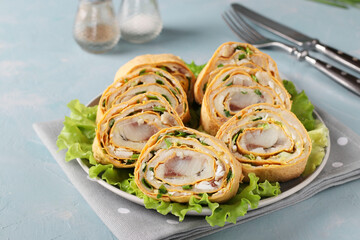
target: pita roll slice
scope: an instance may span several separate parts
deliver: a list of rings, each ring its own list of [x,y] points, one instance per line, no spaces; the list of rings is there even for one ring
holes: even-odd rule
[[[190,118],[189,108],[185,91],[182,88],[176,78],[166,71],[158,68],[146,67],[138,71],[133,72],[120,78],[109,86],[103,93],[100,100],[97,115],[97,121],[101,119],[104,113],[114,105],[128,100],[137,95],[148,92],[156,92],[161,94],[165,98],[178,114],[184,122],[188,121]]]
[[[134,173],[136,184],[143,193],[152,198],[171,202],[187,203],[192,195],[197,198],[201,198],[202,194],[207,193],[211,202],[225,202],[234,196],[237,192],[239,184],[243,177],[240,163],[235,159],[223,143],[217,139],[209,135],[190,128],[182,127],[173,127],[159,131],[149,140],[142,151],[136,164]]]
[[[131,72],[140,70],[146,67],[154,67],[162,69],[166,71],[175,77],[180,83],[184,91],[186,92],[189,102],[193,102],[193,87],[195,83],[196,78],[192,72],[181,58],[172,54],[148,54],[144,55],[138,56],[131,60],[121,67],[117,72],[114,81],[116,81],[123,76],[128,74]]]
[[[227,42],[218,47],[218,48],[202,70],[199,75],[195,83],[194,90],[194,94],[196,102],[200,104],[205,93],[206,87],[210,84],[209,79],[210,75],[213,71],[217,69],[222,68],[228,65],[240,65],[248,63],[252,63],[256,65],[266,71],[269,71],[272,76],[281,81],[275,61],[268,55],[262,52],[250,44],[237,42]]]
[[[249,173],[255,173],[262,181],[267,180],[284,182],[300,176],[304,169],[312,147],[311,141],[305,128],[292,112],[280,106],[276,106],[264,103],[250,106],[242,110],[233,117],[220,128],[216,137],[225,143],[237,160],[242,163],[243,170],[245,177]]]
[[[104,115],[97,125],[96,134],[92,148],[96,161],[102,164],[112,164],[118,168],[127,168],[134,167],[139,155],[149,138],[162,129],[174,126],[183,126],[181,119],[167,101],[161,94],[153,92],[150,92],[138,95],[125,102],[112,106]]]
[[[214,136],[220,127],[233,116],[244,108],[253,104],[264,103],[269,103],[275,105],[279,105],[289,110],[291,109],[291,105],[290,96],[282,84],[275,79],[270,73],[259,68],[250,68],[246,66],[229,65],[218,70],[216,76],[212,75],[210,79],[211,82],[206,91],[203,99],[201,111],[201,124],[205,131]]]

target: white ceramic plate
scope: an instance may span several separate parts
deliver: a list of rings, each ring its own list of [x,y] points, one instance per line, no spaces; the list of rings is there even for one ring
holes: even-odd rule
[[[325,154],[324,158],[322,162],[318,167],[312,174],[305,178],[301,176],[297,178],[287,182],[280,184],[282,193],[277,196],[264,199],[259,202],[258,208],[260,208],[276,202],[289,196],[295,193],[303,188],[313,181],[317,177],[324,167],[328,159],[330,151],[330,138],[328,138],[328,145],[325,150]],[[105,181],[97,177],[96,180],[99,184],[113,192],[118,195],[128,200],[138,204],[144,206],[143,200],[135,196],[125,192],[114,186],[109,184]],[[186,214],[190,215],[203,216],[211,215],[211,211],[208,207],[204,207],[201,213],[194,211],[190,211]],[[86,173],[89,173],[89,169],[85,162],[79,158],[77,160],[80,165]],[[100,97],[100,95],[91,101],[87,106],[93,106],[98,104]],[[316,118],[325,124],[324,122],[316,111],[314,111]],[[249,211],[253,210],[250,207]]]

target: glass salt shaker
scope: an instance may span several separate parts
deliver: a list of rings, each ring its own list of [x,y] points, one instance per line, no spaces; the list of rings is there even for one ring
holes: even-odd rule
[[[80,0],[74,26],[73,32],[75,40],[79,44],[81,48],[89,52],[96,53],[101,53],[106,52],[110,50],[118,43],[120,36],[120,32],[118,24],[115,13],[114,13],[112,0]]]
[[[123,39],[129,42],[138,44],[147,42],[152,40],[157,37],[160,33],[162,29],[162,22],[158,8],[157,0],[123,0],[119,12],[119,23],[120,27],[121,35]]]

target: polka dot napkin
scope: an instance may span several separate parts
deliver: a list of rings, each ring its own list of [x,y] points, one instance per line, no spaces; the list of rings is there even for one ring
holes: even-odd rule
[[[144,239],[144,235],[148,239],[187,239],[205,236],[219,230],[217,227],[210,227],[204,219],[204,217],[195,217],[187,216],[183,222],[179,223],[176,217],[170,215],[164,216],[153,210],[149,210],[141,206],[122,198],[106,189],[92,179],[88,177],[78,164],[77,161],[65,162],[65,151],[57,152],[56,141],[58,135],[63,126],[61,120],[56,121],[39,123],[34,124],[34,128],[38,135],[54,157],[69,179],[96,213],[114,234],[118,239]],[[319,113],[324,120],[330,132],[331,144],[330,156],[327,163],[321,173],[307,186],[289,197],[267,206],[250,211],[246,216],[238,219],[238,224],[242,223],[288,206],[295,204],[308,198],[325,189],[351,181],[360,178],[360,137],[355,133],[331,116],[323,112],[318,110]],[[135,228],[133,226],[141,226],[141,229]],[[227,224],[225,228],[233,225]]]

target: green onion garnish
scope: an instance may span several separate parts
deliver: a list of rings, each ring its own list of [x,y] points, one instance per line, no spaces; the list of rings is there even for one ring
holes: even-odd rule
[[[112,128],[113,124],[114,126],[115,120],[116,119],[111,119],[109,122],[109,128]]]
[[[230,82],[230,83],[225,86],[229,86],[233,85],[233,82]]]
[[[131,157],[131,159],[138,159],[138,158],[140,154],[133,154]]]
[[[222,81],[225,81],[231,76],[229,75],[230,74],[226,75]]]
[[[150,100],[159,100],[158,97],[151,95],[146,95],[146,97]]]
[[[162,112],[163,112],[167,109],[165,107],[159,106],[154,106],[153,109],[153,111]]]
[[[161,85],[164,85],[164,82],[162,80],[158,80],[157,78],[156,83],[157,83]]]
[[[251,120],[253,121],[257,121],[262,119],[261,115],[260,117],[258,117]]]
[[[227,182],[229,182],[229,181],[232,177],[233,176],[232,171],[230,168],[226,178]]]
[[[203,91],[204,94],[207,88],[207,84],[209,83],[206,82],[203,87],[202,91]]]
[[[224,110],[225,116],[227,117],[231,117],[234,116],[230,113],[231,112],[225,109]]]
[[[219,68],[225,66],[223,64],[219,64],[217,67]]]
[[[147,92],[145,91],[141,91],[134,94],[137,95],[142,94]]]
[[[183,188],[181,189],[186,190],[190,190],[194,187],[191,185],[185,185],[181,187]]]
[[[244,54],[240,54],[238,58],[238,60],[241,60],[245,58],[247,56]]]
[[[142,75],[146,73],[146,69],[144,69],[140,71],[139,74],[140,75]]]
[[[168,191],[164,185],[163,184],[159,187],[158,192],[162,194],[166,194]]]
[[[254,90],[255,94],[256,94],[260,96],[262,96],[262,92],[261,94],[260,90],[256,89]]]
[[[162,94],[163,97],[171,104],[170,100],[169,99],[166,95]]]
[[[258,78],[254,75],[251,75],[251,77],[255,82],[259,83],[259,82]]]
[[[172,147],[172,144],[169,140],[165,138],[164,141],[166,145],[166,149],[168,149],[171,145]]]
[[[142,182],[145,186],[146,187],[150,189],[154,189],[153,188],[148,182],[145,178],[142,178],[141,182],[142,180]]]

